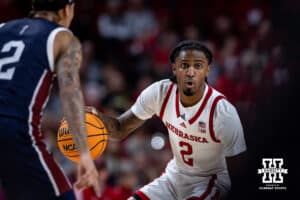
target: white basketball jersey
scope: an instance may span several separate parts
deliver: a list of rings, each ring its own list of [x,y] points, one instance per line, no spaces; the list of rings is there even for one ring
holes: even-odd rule
[[[165,98],[164,103],[166,106],[161,109],[160,116],[167,128],[169,133],[169,137],[176,164],[180,171],[191,174],[207,176],[209,174],[214,174],[226,168],[224,157],[222,150],[222,145],[219,139],[215,135],[214,131],[210,129],[210,114],[213,117],[213,102],[219,100],[215,98],[220,94],[213,92],[212,87],[206,86],[203,97],[200,102],[193,106],[193,109],[183,107],[180,102],[176,85],[172,84],[169,90],[170,98]]]
[[[235,109],[226,99],[223,95],[211,87],[206,84],[204,93],[201,99],[196,105],[189,107],[184,107],[180,101],[177,89],[177,85],[169,80],[163,80],[153,84],[144,90],[138,98],[136,102],[131,109],[134,114],[139,118],[144,120],[149,118],[155,114],[161,118],[168,130],[170,143],[174,157],[167,167],[167,169],[191,176],[206,177],[216,174],[228,174],[225,157],[236,155],[246,150],[245,142],[242,127],[237,113]],[[230,184],[230,180],[224,181]]]

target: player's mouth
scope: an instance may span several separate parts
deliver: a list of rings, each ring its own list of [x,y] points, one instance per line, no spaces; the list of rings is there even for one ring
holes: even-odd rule
[[[185,81],[185,87],[188,88],[192,88],[196,85],[195,84],[194,82],[189,80],[190,81]]]

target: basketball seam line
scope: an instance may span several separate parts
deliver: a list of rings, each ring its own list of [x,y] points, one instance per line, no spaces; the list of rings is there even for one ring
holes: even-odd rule
[[[109,135],[106,133],[102,133],[104,134],[97,134],[89,135],[86,137],[91,137],[98,136]],[[63,139],[57,140],[57,142],[66,141],[74,139],[72,138],[65,138],[67,139]]]
[[[91,151],[99,144],[108,140],[101,140],[93,146],[90,150]]]
[[[94,127],[102,130],[103,129],[105,128],[103,127],[99,127],[89,122],[85,121],[85,123],[90,125]]]

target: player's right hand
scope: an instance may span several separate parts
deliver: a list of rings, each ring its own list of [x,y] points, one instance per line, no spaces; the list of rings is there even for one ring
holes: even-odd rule
[[[101,189],[99,177],[98,172],[92,159],[89,153],[84,153],[86,154],[80,155],[80,162],[78,167],[77,180],[75,183],[75,187],[80,190],[81,189],[88,187],[92,187],[97,197],[100,197],[102,192]]]

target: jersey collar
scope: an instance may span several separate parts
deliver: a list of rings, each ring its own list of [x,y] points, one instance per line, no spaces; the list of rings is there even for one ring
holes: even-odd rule
[[[201,114],[205,107],[208,101],[208,100],[212,94],[212,88],[206,84],[205,87],[205,91],[203,97],[199,100],[203,99],[202,103],[200,105],[198,110],[192,118],[188,120],[189,122],[189,124],[193,124]],[[184,115],[180,113],[179,104],[179,93],[177,88],[176,90],[176,94],[175,107],[177,118]]]

